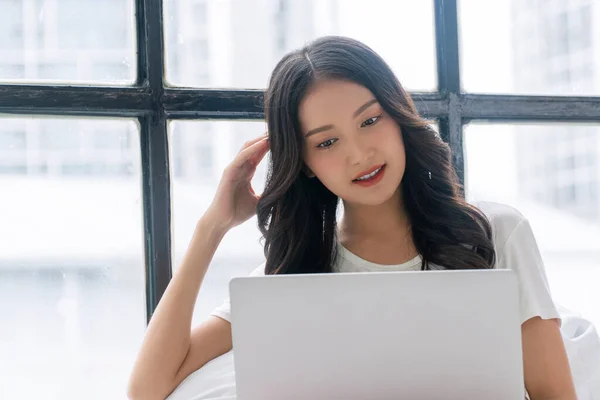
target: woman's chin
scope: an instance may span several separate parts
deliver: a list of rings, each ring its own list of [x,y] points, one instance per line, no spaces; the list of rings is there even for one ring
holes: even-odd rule
[[[378,188],[378,190],[368,191],[358,191],[360,192],[353,191],[353,193],[346,196],[339,196],[344,202],[344,204],[351,206],[368,206],[373,207],[382,205],[392,201],[396,202],[396,199],[400,199],[401,193],[400,186],[387,188],[385,187]]]

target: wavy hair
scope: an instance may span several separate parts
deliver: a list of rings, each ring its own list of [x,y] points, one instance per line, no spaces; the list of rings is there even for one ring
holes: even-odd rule
[[[258,225],[264,239],[264,250],[266,258],[265,274],[333,273],[336,255],[337,225],[336,215],[339,198],[325,187],[317,178],[310,178],[304,174],[303,150],[305,146],[299,123],[299,104],[316,80],[333,79],[355,82],[370,90],[383,108],[401,128],[406,154],[406,166],[401,185],[404,204],[411,226],[414,245],[423,258],[422,269],[429,269],[430,262],[451,269],[478,269],[493,268],[495,257],[490,223],[482,212],[464,200],[456,173],[452,165],[450,148],[418,113],[412,100],[383,59],[369,47],[353,39],[336,36],[318,38],[303,48],[285,55],[273,70],[265,96],[265,115],[269,133],[271,152],[265,189],[257,205]]]

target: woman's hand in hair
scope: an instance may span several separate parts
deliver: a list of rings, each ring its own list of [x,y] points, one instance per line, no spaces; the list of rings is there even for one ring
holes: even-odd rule
[[[223,230],[228,230],[250,219],[256,212],[256,207],[259,197],[254,191],[251,185],[251,181],[258,165],[269,150],[268,136],[265,134],[251,141],[246,142],[235,158],[225,169],[213,200],[207,212],[219,225]]]

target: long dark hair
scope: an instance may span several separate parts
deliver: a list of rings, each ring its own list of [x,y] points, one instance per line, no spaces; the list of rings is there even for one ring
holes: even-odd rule
[[[459,182],[451,162],[450,148],[418,113],[414,104],[384,60],[365,44],[345,37],[327,36],[316,40],[299,50],[286,54],[273,70],[265,97],[265,111],[270,141],[271,154],[265,188],[257,206],[258,224],[264,239],[264,248],[266,259],[265,274],[332,273],[336,255],[336,214],[339,198],[325,187],[317,178],[310,179],[303,171],[303,158],[304,142],[299,123],[299,104],[315,80],[334,79],[356,82],[370,90],[383,108],[401,127],[406,154],[406,165],[401,187],[406,210],[412,226],[413,241],[423,260],[422,269],[428,269],[431,262],[449,269],[474,269],[493,268],[495,255],[490,224],[483,213],[463,199]]]

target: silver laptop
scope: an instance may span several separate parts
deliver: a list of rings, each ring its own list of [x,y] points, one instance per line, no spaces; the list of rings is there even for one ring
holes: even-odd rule
[[[235,278],[230,282],[234,359],[238,400],[290,399],[442,399],[449,400],[480,399],[493,400],[524,399],[524,387],[517,275],[511,270],[478,270],[474,271],[437,271],[288,275]]]

